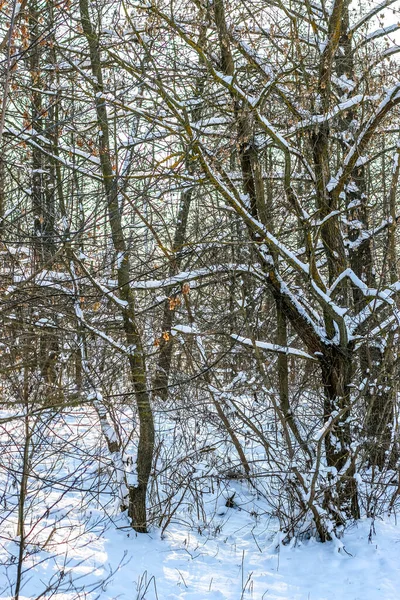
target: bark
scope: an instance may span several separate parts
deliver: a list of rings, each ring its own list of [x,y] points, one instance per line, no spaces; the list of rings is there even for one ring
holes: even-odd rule
[[[330,350],[326,350],[325,354],[321,361],[322,380],[325,394],[324,409],[324,422],[329,428],[325,440],[325,449],[327,464],[338,472],[329,478],[334,482],[331,488],[326,490],[326,506],[333,511],[337,525],[343,525],[347,517],[358,519],[360,515],[356,482],[354,478],[355,472],[355,457],[351,449],[351,430],[349,420],[351,414],[350,389],[353,373],[353,362],[352,350],[345,351],[333,346]]]
[[[321,372],[325,391],[324,422],[331,420],[337,409],[341,415],[339,423],[330,429],[325,438],[325,448],[328,465],[339,471],[334,495],[328,490],[326,506],[338,525],[342,524],[344,513],[358,518],[359,514],[356,483],[353,477],[355,470],[350,448],[351,441],[348,420],[350,413],[350,385],[352,372],[352,355],[347,346],[347,340],[342,341],[346,347],[326,345],[319,340],[305,319],[293,305],[289,296],[283,290],[280,281],[277,255],[271,253],[271,261],[267,261],[261,252],[260,258],[268,278],[268,282],[279,310],[279,335],[284,336],[284,323],[287,318],[312,354],[316,352],[321,356]],[[253,146],[251,142],[251,118],[237,107],[235,112],[238,129],[238,139],[244,191],[249,197],[251,212],[269,231],[269,225],[264,196],[263,187],[257,179],[261,177],[261,169],[257,168],[258,158],[253,156]],[[316,179],[316,193],[321,220],[338,208],[338,197],[328,193],[327,188],[330,177],[329,154],[329,126],[325,122],[319,126],[316,136],[311,138]],[[330,99],[332,69],[340,38],[343,0],[336,0],[329,22],[328,41],[321,59],[319,81],[320,110],[328,111]],[[334,215],[323,224],[321,233],[328,264],[330,283],[334,281],[347,266],[346,254],[338,218]],[[222,66],[225,74],[231,77],[234,73],[234,64],[224,12],[223,0],[218,0],[214,4],[215,19],[219,37]],[[283,412],[289,413],[287,381],[286,382],[287,366],[281,357],[279,370],[281,399]],[[335,330],[331,316],[325,312],[325,325],[328,336],[334,338]],[[289,182],[286,182],[285,190],[290,203],[296,206],[296,198]],[[345,282],[338,287],[340,299],[345,302],[349,299]],[[289,419],[288,424],[294,435],[300,437],[293,421]],[[257,243],[261,242],[260,236],[250,229],[250,234]]]
[[[14,596],[14,600],[18,600],[22,582],[25,552],[27,541],[27,535],[25,527],[26,511],[26,502],[28,491],[28,482],[31,459],[31,452],[32,430],[30,426],[28,414],[29,410],[29,370],[24,367],[23,376],[23,394],[26,413],[24,420],[24,438],[22,460],[22,465],[20,485],[18,501],[18,510],[17,531],[16,533],[19,538],[17,569]]]
[[[239,440],[224,411],[221,403],[217,398],[212,388],[212,378],[209,370],[207,368],[204,373],[204,378],[208,386],[213,403],[222,422],[237,452],[241,462],[241,464],[247,477],[250,477],[251,469]],[[203,346],[199,337],[195,336],[197,346],[204,365],[208,366],[208,360]],[[216,383],[219,383],[217,379]]]
[[[387,456],[392,444],[392,435],[391,426],[393,422],[395,395],[392,381],[393,367],[385,352],[380,349],[380,341],[368,340],[368,332],[366,328],[361,332],[366,339],[359,352],[362,381],[367,381],[364,386],[365,412],[365,427],[367,459],[369,463],[382,469],[387,461]],[[353,244],[349,253],[350,265],[355,274],[370,288],[376,288],[378,284],[374,270],[373,239],[371,235],[360,243],[359,239],[363,231],[368,231],[370,226],[369,220],[367,171],[364,165],[354,167],[349,180],[353,184],[346,192],[347,205],[351,207],[347,211],[349,240]],[[339,76],[345,76],[351,80],[355,78],[352,42],[349,23],[349,2],[345,3],[342,18],[340,44],[341,49],[336,62],[336,71]],[[366,305],[368,301],[358,286],[352,285],[352,299],[355,312],[359,312]],[[350,110],[341,117],[341,128],[347,132],[351,130],[351,125],[356,116],[355,110]],[[395,249],[390,239],[393,229],[389,228],[389,241],[388,255],[390,263],[389,270],[395,259]],[[373,318],[370,327],[378,325],[377,320]],[[398,279],[392,276],[392,282]]]
[[[55,53],[39,43],[43,32],[41,22],[43,14],[38,5],[37,0],[27,2],[30,45],[28,63],[30,73],[31,93],[30,114],[28,128],[32,128],[33,132],[32,138],[37,144],[33,146],[31,163],[32,173],[32,193],[31,197],[33,221],[33,247],[36,265],[40,268],[46,264],[54,255],[56,251],[55,217],[56,213],[56,193],[55,170],[53,160],[42,151],[40,136],[51,140],[51,146],[54,146],[56,135],[54,107],[46,107],[46,97],[43,93],[47,87],[51,89],[54,76],[50,75],[48,80],[42,69],[43,64],[49,61],[55,64],[56,60]],[[49,404],[58,399],[55,388],[57,380],[57,361],[59,353],[59,344],[57,336],[52,329],[43,328],[38,337],[38,364],[43,378],[47,385],[44,394],[44,401]],[[50,6],[45,15],[50,31],[54,28],[52,10]]]
[[[168,396],[168,384],[170,376],[172,358],[173,354],[173,339],[171,335],[171,331],[174,320],[174,309],[172,301],[176,300],[174,296],[171,298],[166,298],[164,305],[162,323],[162,333],[168,336],[161,335],[160,344],[159,356],[153,383],[153,390],[162,400],[166,400]],[[191,188],[181,193],[180,205],[177,217],[174,237],[173,242],[173,255],[170,262],[169,275],[171,277],[179,272],[182,264],[183,256],[183,245],[185,240],[190,208],[193,196],[194,189]],[[195,98],[201,99],[204,89],[204,78],[202,74],[196,81]],[[186,168],[188,172],[193,172],[193,163],[194,157],[190,147],[184,149],[188,158],[186,162]],[[191,116],[194,122],[200,119],[201,113],[201,105],[199,105],[191,111]],[[202,24],[198,42],[200,46],[204,43],[206,34],[206,27]]]
[[[174,310],[169,298],[165,298],[162,322],[162,332],[170,334],[166,336],[161,336],[160,345],[159,357],[153,384],[154,393],[158,395],[162,400],[166,400],[168,396],[168,385],[170,374],[173,350],[173,342],[171,336],[171,330],[174,319]],[[173,256],[170,263],[169,276],[171,277],[179,272],[183,260],[182,247],[185,237],[189,213],[193,190],[191,189],[182,193],[180,207],[177,218],[177,223],[173,243]]]
[[[120,297],[127,305],[121,309],[126,342],[132,351],[129,357],[130,372],[135,394],[139,423],[139,436],[136,465],[137,469],[137,484],[129,486],[129,515],[134,529],[139,532],[147,532],[146,496],[152,465],[154,449],[154,421],[147,384],[147,376],[144,352],[135,314],[135,300],[130,284],[130,265],[129,250],[125,240],[118,200],[118,184],[112,168],[109,125],[106,104],[102,96],[104,89],[98,37],[91,22],[88,0],[79,0],[80,16],[82,28],[89,47],[91,67],[94,78],[93,88],[95,99],[98,126],[101,133],[99,140],[99,151],[110,226],[114,250],[118,258],[117,278]]]
[[[53,191],[48,162],[45,158],[39,143],[32,148],[32,211],[34,220],[33,227],[33,237],[35,246],[36,262],[40,265],[45,263],[54,254],[55,245]],[[39,142],[39,136],[43,136],[46,131],[44,117],[44,109],[42,95],[44,83],[41,70],[42,60],[42,48],[39,43],[41,34],[40,27],[40,14],[36,0],[31,0],[28,5],[29,13],[29,23],[30,45],[29,65],[32,89],[31,96],[31,110],[29,126],[34,129],[33,140]]]
[[[280,394],[280,407],[283,415],[294,437],[302,450],[305,451],[310,459],[312,458],[309,448],[302,437],[299,429],[290,403],[289,380],[289,371],[288,358],[287,354],[280,352],[277,359],[278,365],[279,392]],[[277,345],[283,347],[288,347],[287,330],[287,320],[284,313],[281,309],[280,303],[276,302],[277,318]]]
[[[0,160],[0,241],[4,241],[4,233],[5,229],[4,224],[4,219],[6,207],[5,181],[5,163],[3,158],[1,155]],[[1,147],[0,150],[1,152]]]
[[[311,136],[316,185],[317,204],[322,220],[338,209],[338,197],[329,193],[327,187],[330,180],[330,163],[329,159],[330,149],[330,130],[328,122],[324,122],[319,126],[316,134]],[[329,112],[331,97],[332,77],[334,65],[334,61],[339,44],[341,31],[341,22],[343,14],[344,0],[335,0],[328,26],[328,37],[325,48],[322,54],[319,70],[318,93],[319,104],[316,108],[317,112]],[[339,223],[338,215],[333,215],[324,222],[321,231],[321,236],[328,262],[330,284],[334,281],[347,266],[346,255]],[[344,285],[337,287],[342,300],[347,301],[347,292]],[[327,330],[333,335],[333,329],[328,325]]]

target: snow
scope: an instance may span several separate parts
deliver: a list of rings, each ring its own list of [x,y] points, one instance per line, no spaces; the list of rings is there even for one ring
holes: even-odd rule
[[[351,27],[350,31],[353,32],[360,28],[362,25],[368,21],[374,16],[383,10],[387,7],[397,2],[399,0],[384,0],[383,2],[374,6],[370,11],[365,14]]]
[[[389,521],[375,522],[376,535],[368,542],[371,525],[370,518],[362,521],[345,535],[341,543],[318,544],[314,539],[288,547],[282,545],[271,521],[261,518],[255,523],[245,509],[225,508],[222,493],[214,519],[215,533],[190,531],[177,524],[172,525],[162,541],[158,532],[138,536],[129,531],[115,528],[125,524],[117,522],[103,533],[93,531],[90,536],[82,534],[87,546],[71,549],[70,558],[75,565],[71,577],[80,576],[88,589],[87,599],[110,600],[116,598],[120,600],[206,600],[262,599],[269,600],[397,600],[400,581],[400,569],[398,561],[398,529]],[[28,590],[22,590],[21,600],[34,597],[41,589],[40,579],[47,576],[45,562],[33,571]],[[116,573],[95,593],[90,593],[90,586],[111,573]],[[57,600],[71,600],[77,596],[69,592],[56,595]],[[10,596],[1,596],[4,600]]]
[[[349,92],[353,91],[356,86],[355,81],[351,80],[344,75],[340,76],[340,77],[333,75],[332,77],[332,81],[341,88],[344,92]]]
[[[261,341],[256,340],[252,340],[235,334],[231,334],[231,338],[244,345],[251,346],[255,346],[258,348],[263,349],[267,351],[276,352],[308,359],[315,360],[313,356],[303,351],[296,348],[290,347],[285,347]]]
[[[397,82],[394,86],[387,90],[385,96],[382,100],[374,113],[365,124],[357,139],[350,149],[343,162],[344,167],[340,167],[335,176],[332,176],[326,187],[328,192],[331,192],[337,188],[343,186],[346,178],[344,175],[349,175],[352,169],[356,163],[361,153],[362,155],[364,140],[366,139],[378,122],[378,117],[385,114],[390,103],[394,106],[400,98],[400,82]]]
[[[378,37],[381,37],[399,29],[400,25],[397,23],[395,23],[390,25],[383,28],[381,28],[371,33],[366,36],[366,40],[374,39]]]
[[[370,96],[366,96],[362,94],[359,94],[335,106],[330,111],[325,114],[316,115],[312,115],[296,124],[289,132],[292,133],[304,128],[329,121],[330,120],[342,112],[347,110],[371,98]],[[337,79],[338,83],[342,80]]]
[[[382,52],[383,56],[388,57],[386,56],[391,56],[391,55],[399,52],[400,50],[400,46],[398,45],[396,45],[389,48],[388,48]]]
[[[21,139],[31,146],[40,149],[43,153],[50,157],[55,161],[70,169],[73,169],[95,180],[100,180],[100,175],[77,164],[72,161],[62,157],[57,154],[53,154],[47,150],[51,142],[43,136],[35,135],[34,130],[20,130],[10,127],[6,127],[7,132],[12,135],[17,139]],[[89,154],[70,147],[60,147],[60,151],[68,153],[76,154],[86,159],[96,167],[100,165],[100,160]],[[44,142],[44,146],[38,143],[40,141]]]
[[[258,272],[256,267],[251,265],[243,264],[228,263],[226,264],[209,265],[209,267],[191,271],[184,271],[170,277],[160,280],[153,280],[135,281],[130,285],[134,289],[157,289],[167,287],[178,284],[178,283],[191,282],[203,277],[210,276],[215,274],[233,271],[238,272],[249,273],[263,277],[261,272]]]
[[[240,515],[228,508],[229,517],[222,515],[223,531],[215,540],[189,535],[176,526],[172,529],[164,543],[150,538],[144,541],[136,539],[127,544],[126,535],[107,535],[98,553],[117,554],[121,552],[121,545],[128,549],[127,559],[133,557],[125,569],[131,571],[127,581],[111,582],[107,592],[109,598],[121,593],[121,600],[125,597],[129,598],[127,584],[134,585],[143,580],[149,582],[154,577],[148,588],[145,600],[152,600],[158,597],[170,600],[187,600],[251,598],[278,600],[358,600],[397,600],[400,574],[397,558],[397,542],[396,529],[385,523],[375,525],[378,533],[372,544],[368,544],[370,522],[366,521],[350,532],[344,541],[344,551],[338,552],[334,544],[323,546],[313,541],[294,548],[276,547],[270,531],[259,533],[259,529],[252,533],[258,538],[254,541],[250,533],[238,533],[238,528],[242,526]],[[246,583],[246,591],[241,596]]]
[[[154,302],[164,302],[170,287],[214,278],[217,301],[202,300],[199,325],[175,324],[170,330],[178,344],[170,397],[160,409],[157,397],[151,397],[156,417],[156,464],[148,498],[150,533],[138,535],[131,528],[127,514],[120,512],[130,485],[138,485],[134,462],[140,431],[134,404],[133,382],[124,378],[122,354],[130,358],[137,349],[133,345],[122,345],[121,315],[126,314],[127,303],[118,298],[117,281],[109,285],[115,267],[123,266],[124,252],[111,252],[109,236],[103,237],[108,267],[101,273],[101,252],[90,258],[92,241],[85,242],[89,257],[77,249],[81,261],[91,261],[87,269],[84,263],[78,273],[44,270],[29,278],[22,249],[12,246],[4,249],[17,258],[6,294],[21,291],[22,298],[29,282],[62,294],[62,307],[69,307],[74,300],[75,316],[66,310],[54,315],[55,321],[35,313],[29,323],[41,329],[41,337],[56,323],[68,342],[80,348],[85,383],[73,384],[72,407],[68,407],[68,390],[65,390],[66,405],[47,405],[42,415],[40,387],[27,421],[34,432],[25,525],[27,537],[21,600],[393,600],[400,595],[399,531],[395,514],[351,524],[340,539],[322,545],[312,538],[294,537],[289,545],[276,517],[277,503],[286,508],[285,486],[296,469],[304,469],[303,444],[293,437],[295,460],[282,444],[276,375],[271,371],[271,351],[275,359],[283,354],[295,358],[290,361],[292,414],[314,455],[299,496],[310,507],[316,488],[323,498],[326,488],[314,482],[319,477],[334,488],[338,476],[335,467],[317,466],[324,437],[329,433],[339,449],[331,423],[339,423],[339,412],[332,412],[328,420],[324,410],[323,386],[319,386],[308,431],[304,398],[317,388],[317,374],[304,372],[300,359],[316,361],[318,356],[293,334],[299,319],[319,336],[310,348],[326,349],[326,345],[340,343],[343,351],[351,337],[384,348],[386,340],[378,337],[400,321],[395,300],[400,284],[378,290],[370,287],[350,269],[344,270],[328,290],[323,280],[328,270],[321,257],[319,228],[340,211],[333,211],[319,222],[312,190],[315,178],[292,133],[302,128],[332,121],[332,131],[338,126],[337,115],[353,107],[361,122],[353,120],[345,132],[339,122],[338,140],[349,152],[343,165],[338,162],[327,189],[337,191],[345,207],[348,192],[358,192],[353,183],[348,183],[355,166],[375,161],[369,133],[382,134],[377,126],[389,106],[400,99],[400,83],[379,106],[370,107],[374,98],[357,93],[364,88],[364,81],[334,78],[338,94],[329,111],[313,116],[299,104],[314,105],[314,97],[299,98],[298,105],[294,91],[282,85],[302,73],[290,70],[291,52],[287,53],[288,68],[270,67],[271,58],[265,50],[274,43],[278,55],[284,45],[268,23],[260,30],[264,41],[258,47],[257,36],[244,33],[256,50],[243,42],[232,45],[236,67],[234,78],[213,69],[219,63],[210,51],[210,61],[200,61],[195,73],[206,74],[205,101],[184,99],[194,92],[171,87],[171,104],[161,97],[162,80],[137,84],[144,90],[137,103],[120,88],[121,102],[102,92],[96,93],[97,103],[111,102],[110,115],[133,115],[121,125],[126,130],[131,117],[135,124],[123,147],[127,147],[118,178],[136,189],[136,181],[149,176],[149,193],[139,200],[150,207],[156,197],[162,219],[148,219],[161,232],[165,216],[165,236],[170,219],[167,206],[174,206],[176,192],[199,184],[199,208],[203,207],[202,189],[218,207],[234,211],[240,224],[247,225],[256,235],[253,240],[237,236],[239,262],[250,257],[248,263],[208,264],[213,241],[217,240],[211,258],[217,262],[229,260],[230,235],[221,237],[214,233],[226,222],[234,223],[229,213],[217,219],[218,229],[200,232],[200,238],[192,241],[189,236],[181,271],[169,277],[165,266],[155,266],[160,254],[156,242],[145,240],[144,259],[142,263],[141,228],[135,221],[129,230],[127,248],[132,242],[142,266],[137,273],[132,265],[132,287],[138,297],[139,328],[143,338],[150,391],[158,350],[151,348]],[[11,599],[22,536],[16,534],[18,488],[21,474],[24,427],[24,406],[12,404],[4,391],[7,409],[0,413],[0,600]],[[273,232],[251,215],[249,197],[242,192],[242,174],[223,170],[229,155],[217,154],[226,142],[228,152],[233,148],[236,127],[223,128],[237,116],[234,101],[249,117],[255,148],[268,153],[271,146],[272,176],[285,181],[273,187],[278,202]],[[262,285],[253,293],[253,282],[246,289],[250,277],[236,278],[241,293],[231,297],[245,309],[238,312],[235,328],[239,333],[250,336],[254,323],[247,316],[257,305],[257,335],[274,340],[273,318],[268,313],[270,293],[265,289],[272,281],[276,295],[291,307],[288,346],[231,334],[228,320],[212,321],[218,308],[221,273],[252,274]],[[77,219],[89,214],[98,188],[89,183],[101,179],[100,158],[66,144],[60,147],[60,157],[51,155],[51,140],[33,129],[15,132],[15,140],[26,141],[31,148],[40,148],[53,162],[86,176],[77,195]],[[162,135],[165,147],[183,143],[189,148],[187,161],[203,159],[201,180],[175,165],[176,172],[183,179],[163,185],[168,172],[146,165],[144,141],[152,144]],[[253,399],[259,406],[241,428],[235,428],[240,410],[246,411],[248,398],[241,399],[259,385],[255,368],[237,373],[236,367],[249,369],[236,360],[231,367],[223,347],[210,347],[209,337],[221,334],[235,356],[253,358],[253,347],[259,348],[266,364],[262,393]],[[371,230],[365,230],[361,221],[351,221],[352,231],[359,227],[359,238],[346,241],[346,248],[354,251],[367,240],[376,238],[378,265],[384,260],[384,241],[377,234],[386,233],[394,218],[382,221],[378,201],[375,215],[375,197],[379,189],[368,199],[360,195],[347,207],[370,201]],[[239,436],[245,457],[251,457],[252,481],[240,476],[242,466],[208,398],[221,403]],[[173,44],[174,30],[179,32],[178,53],[193,38],[196,24],[172,19],[166,31],[167,47]],[[317,21],[314,43],[324,52],[328,37],[322,24],[327,19],[324,11],[313,4],[307,7],[310,25]],[[340,293],[333,294],[344,279],[365,294],[363,309],[340,305],[346,301]],[[322,274],[316,282],[311,260],[304,249],[297,250],[309,228]],[[309,215],[298,200],[298,213],[282,197],[291,180],[298,178],[308,180],[296,186]],[[179,118],[200,102],[214,109],[200,118],[197,113],[194,134],[183,131],[190,122]],[[181,86],[198,85],[189,75],[192,60],[197,59],[194,44],[189,52],[181,52],[186,70]],[[368,34],[364,29],[354,39],[375,40],[399,27],[391,26]],[[276,467],[276,454],[283,465],[278,475],[283,485],[271,491],[269,473]],[[278,94],[278,104],[295,115],[289,122],[268,108]],[[336,338],[327,341],[323,322],[327,314],[334,319]],[[368,489],[363,464],[353,478],[359,489]],[[252,437],[251,425],[267,432],[264,448]],[[140,34],[144,44],[136,47],[140,52],[153,42],[151,32]],[[376,377],[364,379],[365,388],[383,389]],[[192,293],[187,300],[194,315],[200,294]],[[94,120],[85,114],[85,135],[90,135]],[[229,11],[229,34],[234,39],[234,11]],[[312,83],[316,71],[309,59],[305,67]],[[194,435],[185,437],[186,421],[192,418]],[[81,47],[76,72],[83,74],[84,62]],[[243,66],[246,56],[254,57],[249,73]],[[90,303],[101,294],[101,312]],[[59,589],[46,592],[48,582],[57,581]],[[151,114],[153,104],[158,109],[147,125],[140,125]],[[398,46],[382,50],[381,57],[398,51]],[[178,320],[185,320],[184,306],[175,312]],[[114,303],[119,309],[114,321],[109,318]],[[84,331],[88,331],[88,357],[85,356]],[[316,503],[315,510],[323,514],[326,503]],[[327,2],[328,16],[339,2]],[[159,10],[152,1],[143,3],[151,11]],[[233,476],[219,466],[234,465]],[[121,211],[131,205],[119,196]],[[296,25],[297,18],[288,6],[287,13]],[[344,214],[340,222],[343,231],[348,230]],[[198,383],[198,394],[190,387],[192,380]],[[373,11],[390,5],[393,0],[387,0]],[[354,390],[364,375],[354,378]],[[133,160],[135,165],[132,173],[126,167]],[[85,294],[90,283],[96,292]],[[191,411],[180,411],[186,401]],[[74,60],[59,64],[71,68]],[[62,220],[65,232],[69,232],[67,220]],[[74,127],[65,126],[68,138]],[[171,477],[171,464],[179,465]],[[268,182],[268,165],[262,166]],[[317,54],[311,41],[311,57]],[[238,344],[246,346],[238,356]],[[83,76],[97,84],[89,73]],[[60,386],[65,382],[60,368]],[[398,165],[398,153],[394,158],[394,168]],[[122,220],[131,223],[128,213]]]
[[[178,325],[173,326],[171,332],[172,335],[176,335],[177,333],[196,334],[198,333],[197,328],[196,326],[189,326],[181,324],[176,324]]]
[[[268,497],[258,493],[246,481],[218,478],[207,467],[205,459],[215,448],[199,443],[198,459],[192,481],[197,485],[197,494],[179,505],[166,529],[153,522],[149,534],[137,534],[130,528],[126,513],[119,513],[116,501],[124,481],[122,471],[132,480],[124,455],[109,456],[101,432],[106,426],[107,434],[114,440],[114,432],[110,423],[102,419],[105,415],[102,393],[96,388],[88,397],[86,406],[58,414],[45,411],[35,424],[34,476],[29,479],[29,511],[27,521],[27,555],[25,559],[23,585],[19,599],[90,600],[243,600],[397,600],[400,583],[400,565],[398,559],[398,544],[400,533],[395,517],[375,520],[364,518],[349,528],[341,539],[322,544],[313,539],[293,539],[289,545],[284,545],[285,536],[272,512]],[[7,510],[2,509],[2,538],[0,548],[0,600],[11,600],[19,545],[16,535],[16,487],[23,434],[23,419],[8,420],[13,414],[3,410],[1,414],[0,446],[7,449],[0,464],[0,495],[3,506],[6,491]],[[171,444],[174,425],[163,417],[162,432],[164,443]],[[50,581],[59,581],[58,593],[43,593]],[[132,416],[124,406],[124,428],[132,424]],[[176,502],[184,498],[184,490],[177,490]],[[362,474],[356,473],[358,484],[363,485]],[[217,440],[210,438],[208,442],[218,445]],[[188,454],[183,448],[182,459]]]
[[[331,293],[344,278],[349,278],[354,286],[358,287],[365,297],[369,297],[370,296],[380,298],[385,301],[389,304],[393,304],[393,300],[391,299],[392,291],[390,290],[384,290],[380,291],[374,288],[370,288],[356,275],[352,269],[348,268],[342,272],[332,285],[329,291]]]

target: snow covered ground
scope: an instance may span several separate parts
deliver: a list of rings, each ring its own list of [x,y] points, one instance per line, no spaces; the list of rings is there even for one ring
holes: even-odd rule
[[[53,440],[42,419],[35,441],[25,518],[26,550],[22,566],[23,574],[19,599],[90,600],[247,600],[398,600],[400,592],[400,529],[394,516],[385,520],[364,519],[347,531],[340,542],[321,544],[312,539],[287,545],[281,545],[277,521],[268,514],[268,505],[246,484],[238,481],[218,482],[211,488],[203,489],[201,508],[182,502],[165,531],[154,526],[149,534],[135,535],[124,515],[117,514],[108,483],[100,483],[98,475],[104,467],[102,460],[93,460],[102,443],[100,429],[94,424],[93,415],[78,411],[66,418],[58,416],[52,426]],[[9,474],[17,473],[21,450],[22,424],[14,424],[1,438],[8,451],[2,453],[1,467],[0,600],[13,598],[16,580],[19,546],[16,534],[16,505],[18,481]],[[227,508],[226,499],[233,496],[233,506]],[[53,452],[58,437],[60,453]]]
[[[172,526],[165,539],[161,540],[157,530],[149,535],[136,536],[129,532],[111,527],[100,536],[93,535],[90,541],[82,548],[77,547],[69,552],[69,559],[74,563],[84,562],[74,568],[68,577],[77,578],[87,576],[79,582],[87,592],[75,593],[69,592],[48,596],[60,600],[76,598],[167,600],[237,599],[296,600],[393,600],[399,599],[400,579],[399,548],[400,532],[393,522],[375,522],[376,535],[369,542],[370,520],[364,520],[345,535],[345,551],[337,549],[333,543],[323,545],[312,540],[294,547],[280,546],[267,523],[260,523],[257,527],[235,509],[229,509],[229,515],[221,517],[222,529],[218,535],[211,537],[186,530],[181,526]],[[48,580],[51,570],[58,568],[50,561],[37,568],[23,589],[21,598],[36,598],[43,590],[43,581]],[[91,586],[107,577],[111,571],[115,571],[108,583],[90,594]]]

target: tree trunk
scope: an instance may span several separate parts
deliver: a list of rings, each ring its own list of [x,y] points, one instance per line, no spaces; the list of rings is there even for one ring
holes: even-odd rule
[[[130,371],[134,389],[139,421],[139,438],[137,454],[137,484],[129,487],[129,512],[133,528],[139,532],[147,532],[146,496],[152,465],[154,449],[154,420],[147,385],[147,377],[144,353],[141,338],[136,321],[134,296],[130,284],[130,258],[124,234],[118,199],[118,184],[112,168],[109,126],[106,104],[103,98],[104,89],[99,47],[99,40],[90,19],[88,0],[80,0],[80,16],[83,31],[89,47],[91,67],[94,78],[93,85],[98,126],[101,132],[99,153],[107,204],[109,221],[114,249],[118,259],[117,275],[120,297],[126,303],[121,309],[126,341],[131,350],[129,358]]]
[[[160,350],[153,386],[154,393],[158,395],[162,400],[166,400],[168,396],[168,385],[171,367],[173,344],[171,336],[171,330],[174,318],[174,308],[173,299],[167,297],[164,303],[162,326],[162,334],[168,333],[168,336],[162,335],[160,339]],[[178,212],[177,221],[173,243],[173,256],[170,263],[169,274],[170,278],[178,273],[182,262],[182,247],[185,237],[189,213],[193,190],[190,189],[182,193],[180,207]]]
[[[332,486],[326,490],[326,507],[333,513],[337,525],[343,525],[347,518],[359,519],[360,515],[356,480],[354,479],[355,469],[354,457],[351,448],[351,430],[349,420],[351,414],[350,385],[352,380],[353,358],[351,351],[344,352],[339,348],[333,347],[326,351],[324,356],[321,360],[321,370],[325,396],[324,407],[324,422],[327,428],[327,432],[325,436],[325,449],[327,465],[333,469],[329,477],[332,482]]]

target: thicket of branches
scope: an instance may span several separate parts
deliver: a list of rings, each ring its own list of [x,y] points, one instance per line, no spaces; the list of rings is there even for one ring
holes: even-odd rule
[[[288,538],[312,531],[323,541],[337,536],[348,521],[394,507],[399,489],[398,366],[399,316],[398,209],[400,82],[396,32],[399,28],[399,1],[297,0],[263,2],[234,0],[66,1],[0,2],[2,95],[0,121],[1,397],[3,431],[15,419],[24,423],[25,452],[16,471],[19,536],[23,547],[24,497],[29,496],[30,444],[45,421],[50,426],[76,407],[96,416],[111,466],[114,490],[136,531],[143,532],[155,524],[167,527],[183,488],[195,496],[202,479],[192,486],[197,463],[207,457],[210,477],[242,479],[269,500]],[[164,437],[166,421],[175,423],[175,442],[168,448]],[[210,459],[221,443],[231,460]]]

